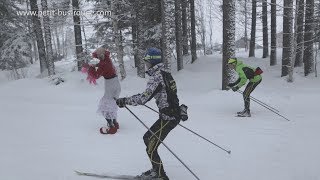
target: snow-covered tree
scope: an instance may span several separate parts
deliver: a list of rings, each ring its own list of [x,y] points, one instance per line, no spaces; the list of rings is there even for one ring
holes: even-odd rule
[[[305,13],[305,20],[304,39],[304,55],[303,59],[304,65],[304,72],[305,76],[307,76],[311,73],[314,72],[314,55],[313,51],[314,37],[314,0],[306,0]]]
[[[262,58],[267,58],[269,55],[269,49],[268,32],[268,7],[267,9],[268,5],[267,0],[263,0],[262,3],[262,8],[263,10],[262,15],[263,31],[263,54]]]
[[[77,66],[79,71],[80,71],[83,63],[84,63],[84,59],[83,58],[84,56],[83,51],[82,40],[81,29],[80,16],[77,14],[80,14],[75,12],[80,12],[79,1],[77,0],[72,0],[73,13],[74,31],[75,41],[75,45],[77,61]]]
[[[294,67],[301,67],[303,64],[304,38],[304,8],[305,4],[304,0],[296,0],[296,4],[298,9],[298,14],[296,15],[297,21],[297,37],[296,41],[297,47],[296,51],[295,62]]]
[[[187,10],[188,4],[188,0],[181,0],[182,7],[181,5],[182,11],[182,41],[183,51],[183,55],[186,56],[189,54],[188,39],[188,23],[187,19],[188,15],[189,14]]]
[[[176,45],[177,63],[177,69],[178,71],[183,69],[183,59],[182,55],[183,53],[183,49],[182,44],[183,46],[182,30],[181,25],[182,27],[182,19],[181,4],[181,0],[175,0],[175,25]]]
[[[197,34],[199,34],[201,38],[201,45],[203,52],[204,55],[206,55],[206,25],[207,23],[205,17],[205,12],[204,5],[202,1],[197,1],[197,8],[198,6],[197,13],[197,18],[198,28]]]
[[[233,0],[224,0],[223,3],[223,53],[222,74],[222,89],[225,90],[227,89],[227,85],[230,81],[232,76],[232,73],[230,69],[227,65],[228,59],[235,56],[235,1]]]
[[[170,17],[172,17],[170,12],[171,10],[171,5],[170,7],[171,1],[172,0],[161,0],[161,5],[162,29],[162,59],[165,65],[166,69],[172,70],[171,69],[171,61],[170,40]]]
[[[290,61],[291,62],[293,54],[292,52],[293,50],[293,0],[284,0],[284,6],[283,15],[284,13],[283,20],[283,46],[282,61],[282,65],[281,76],[287,76],[289,68],[291,65]]]
[[[196,26],[195,9],[195,1],[193,0],[189,0],[190,6],[191,23],[191,51],[192,59],[192,63],[196,61],[197,59],[197,47],[196,42],[197,44],[196,35]]]
[[[25,31],[28,27],[27,18],[24,16],[18,16],[15,12],[22,10],[15,5],[16,1],[4,0],[0,2],[0,69],[5,70],[3,69],[12,70],[25,67],[32,62],[31,47],[32,38],[31,37],[30,31]]]
[[[48,69],[48,65],[44,41],[43,36],[42,28],[40,18],[37,16],[32,16],[33,28],[34,32],[36,36],[38,52],[40,63],[40,72],[43,73]],[[38,12],[39,12],[38,6],[37,4],[37,0],[30,0],[30,3],[31,11]]]
[[[5,70],[12,70],[26,67],[30,63],[31,57],[31,50],[30,37],[29,37],[21,31],[16,32],[17,35],[13,36],[5,41],[3,45],[0,49],[0,69]]]
[[[49,76],[55,74],[54,66],[53,53],[52,46],[51,29],[51,23],[49,16],[43,16],[43,27],[45,36],[46,54],[47,63],[48,73]],[[44,11],[48,11],[49,9],[48,10],[47,0],[41,0],[41,4],[43,12]]]
[[[270,62],[270,66],[273,66],[277,64],[277,4],[277,0],[271,0],[271,39]]]
[[[270,66],[273,66],[277,64],[277,3],[276,5],[277,0],[271,0],[271,44],[270,61]]]
[[[257,12],[256,14],[257,4],[257,0],[252,0],[252,15],[251,32],[250,46],[249,53],[249,57],[254,57],[255,55],[255,45],[256,41],[255,43],[256,37],[256,20]]]
[[[117,60],[119,64],[120,73],[122,81],[124,78],[125,80],[126,74],[123,57],[124,57],[124,53],[123,48],[121,31],[119,27],[120,19],[118,18],[122,17],[120,15],[120,4],[118,0],[111,0],[111,9],[113,13],[112,16],[112,21],[114,36],[113,40],[114,38],[115,47],[117,55]]]

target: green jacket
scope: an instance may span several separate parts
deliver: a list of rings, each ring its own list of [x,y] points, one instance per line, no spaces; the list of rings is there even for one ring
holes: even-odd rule
[[[257,82],[261,80],[262,78],[262,76],[260,75],[254,75],[254,73],[256,70],[256,68],[253,68],[245,64],[241,61],[238,60],[236,66],[236,72],[238,73],[239,77],[235,84],[236,85],[240,88],[245,85],[249,77],[253,76],[254,77],[248,80],[251,82]]]

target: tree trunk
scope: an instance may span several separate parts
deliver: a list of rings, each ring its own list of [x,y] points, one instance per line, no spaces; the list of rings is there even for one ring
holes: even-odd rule
[[[195,62],[197,58],[197,54],[196,39],[196,28],[195,30],[196,26],[195,13],[195,4],[194,0],[188,0],[190,1],[190,5],[191,21],[191,49],[192,59],[192,63],[194,63]]]
[[[171,61],[170,42],[170,26],[169,21],[170,23],[170,18],[171,14],[170,13],[171,9],[169,3],[170,0],[161,0],[161,9],[162,15],[161,13],[162,19],[162,52],[163,56],[162,59],[165,65],[165,68],[169,70],[171,70]]]
[[[135,11],[136,17],[135,21],[137,25],[136,28],[137,26],[136,32],[137,32],[136,36],[137,40],[137,44],[135,53],[138,60],[139,61],[137,71],[138,76],[144,78],[145,76],[145,64],[143,60],[145,52],[145,43],[143,39],[144,38],[143,29],[144,14],[143,13],[141,10],[142,9],[144,5],[142,1],[135,1]]]
[[[256,29],[256,12],[257,4],[257,0],[252,0],[252,16],[251,31],[250,48],[249,53],[249,57],[255,57],[255,45]]]
[[[80,17],[81,16],[77,15],[76,16],[77,12],[80,12],[79,5],[79,4],[78,0],[72,0],[73,13],[75,14],[73,16],[74,28],[75,41],[76,49],[77,63],[78,71],[80,71],[84,62],[83,57],[82,36],[81,33],[80,21]]]
[[[201,33],[201,41],[203,50],[203,54],[206,55],[206,24],[205,19],[204,10],[201,0],[199,4],[200,15],[200,19]]]
[[[134,20],[133,19],[132,26],[132,44],[133,42],[132,47],[134,52],[136,52],[137,48],[137,22]],[[134,62],[136,69],[139,65],[139,59],[137,57],[137,53],[134,53]]]
[[[291,53],[289,65],[288,74],[288,82],[293,82],[293,75],[295,59],[297,50],[297,36],[298,22],[297,24],[298,18],[298,14],[299,8],[298,10],[299,5],[299,1],[297,1],[295,10],[294,25],[294,31],[293,36],[291,40]]]
[[[177,63],[177,69],[178,71],[183,69],[183,65],[182,48],[182,42],[181,44],[182,36],[182,31],[181,27],[182,23],[181,16],[182,18],[181,7],[181,0],[175,0],[175,22],[176,40],[176,45]]]
[[[52,42],[51,33],[50,24],[50,20],[49,16],[43,16],[43,23],[45,36],[46,50],[47,55],[48,75],[50,76],[55,74],[54,61],[53,57]],[[42,10],[44,11],[48,11],[48,9],[47,0],[41,0]]]
[[[262,5],[263,11],[262,15],[263,31],[263,57],[261,58],[267,58],[269,55],[269,50],[268,46],[269,48],[268,35],[268,10],[267,6],[268,8],[267,0],[263,0]]]
[[[305,23],[304,46],[304,54],[303,58],[304,64],[304,72],[305,76],[307,76],[311,73],[314,72],[314,57],[313,53],[314,33],[314,24],[313,26],[314,20],[314,0],[306,0],[306,6]]]
[[[44,42],[42,29],[40,20],[38,16],[32,16],[33,28],[34,31],[36,36],[38,53],[39,58],[40,62],[40,72],[43,73],[46,69],[47,71],[47,62],[45,46]],[[39,11],[37,3],[37,0],[30,0],[30,3],[31,11],[37,12]]]
[[[276,11],[277,6],[276,4],[276,0],[271,0],[271,47],[270,62],[270,66],[273,66],[277,64],[277,18]]]
[[[57,48],[57,44],[55,38],[56,37],[54,32],[52,32],[51,37],[52,37],[51,42],[52,42],[53,50],[54,57],[58,57],[57,54],[58,53],[57,50],[58,52]]]
[[[189,55],[188,40],[188,29],[187,12],[187,6],[188,0],[181,0],[182,8],[182,31],[183,35],[182,39],[183,47],[183,55],[185,56]]]
[[[88,49],[88,44],[86,35],[85,26],[84,25],[80,26],[82,27],[83,37],[84,37],[85,45],[84,44],[85,48],[85,52],[87,55]],[[83,25],[84,23],[83,16],[81,16],[81,19]],[[86,58],[84,61],[87,63],[87,62]]]
[[[245,43],[245,50],[247,53],[248,49],[248,34],[247,29],[248,19],[247,4],[247,0],[245,0],[245,32],[244,36],[246,37],[244,37]]]
[[[121,80],[125,79],[126,75],[126,72],[124,67],[124,63],[123,56],[124,56],[123,47],[121,39],[121,34],[119,28],[118,10],[118,8],[119,4],[117,2],[119,1],[111,1],[111,10],[113,11],[112,20],[114,36],[114,40],[116,48],[117,55],[117,59],[119,64],[120,73],[121,77]]]
[[[286,76],[288,75],[290,64],[291,59],[292,55],[292,46],[293,46],[292,42],[293,35],[292,31],[293,27],[293,0],[284,0],[283,27],[283,44],[282,63],[282,70],[281,77]]]
[[[28,31],[32,38],[31,40],[32,42],[30,44],[31,48],[29,49],[31,49],[33,53],[31,53],[30,62],[32,65],[35,62],[34,49],[37,49],[34,46],[33,30],[31,24],[32,23],[28,17],[27,19],[27,23]],[[27,10],[28,11],[30,11],[30,4],[28,0],[26,0]]]
[[[210,41],[210,53],[214,52],[213,51],[213,16],[212,11],[214,10],[213,7],[213,3],[212,1],[208,1],[209,18],[209,25],[210,35],[209,33]]]
[[[57,29],[59,28],[57,27],[56,26],[55,30],[57,45],[57,53],[59,58],[61,55],[61,47],[60,43],[59,34]]]
[[[227,1],[223,1],[223,53],[222,74],[222,90],[226,90],[227,88],[227,84],[229,83],[232,76],[232,72],[231,70],[227,65],[228,59],[235,56],[235,15],[234,17],[235,11],[235,1],[233,0],[229,0]]]
[[[63,31],[62,38],[62,51],[63,57],[67,57],[66,42],[67,37],[66,36],[66,32],[64,31],[64,27],[63,29],[62,33]]]
[[[297,21],[297,40],[296,38],[297,47],[295,59],[295,62],[294,67],[301,67],[303,64],[304,39],[304,0],[296,0],[297,8],[298,8]]]

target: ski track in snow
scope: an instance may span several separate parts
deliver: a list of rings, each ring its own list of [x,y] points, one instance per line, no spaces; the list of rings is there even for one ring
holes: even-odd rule
[[[212,145],[189,132],[179,126],[170,133],[165,142],[202,180],[320,180],[320,141],[317,140],[320,134],[320,123],[318,115],[320,95],[320,80],[312,77],[304,78],[298,69],[295,75],[295,82],[291,84],[287,83],[285,78],[280,78],[280,65],[273,67],[268,67],[268,60],[264,60],[252,58],[244,58],[245,62],[259,66],[264,69],[263,80],[252,95],[256,98],[280,110],[281,114],[289,118],[289,122],[251,101],[252,118],[242,118],[234,117],[235,113],[243,108],[242,95],[231,91],[221,91],[221,54],[207,57],[202,57],[193,65],[186,65],[185,69],[178,73],[172,73],[177,82],[180,101],[188,105],[189,120],[182,124],[224,148],[232,151],[231,155]],[[142,137],[146,130],[129,112],[124,109],[119,110],[120,131],[115,135],[111,136],[99,134],[99,128],[107,123],[96,112],[98,102],[103,93],[103,82],[100,78],[97,86],[93,86],[82,80],[85,76],[77,72],[63,74],[67,82],[57,86],[51,85],[47,79],[38,79],[32,78],[8,82],[0,84],[0,110],[1,114],[0,129],[0,179],[9,180],[80,180],[93,179],[89,177],[80,177],[75,174],[74,170],[86,171],[96,173],[136,175],[150,168]],[[168,175],[172,180],[191,180],[196,179],[161,145],[159,150]],[[122,88],[121,96],[126,96],[141,92],[146,87],[146,80],[135,77],[136,69],[128,69],[128,78],[121,82]],[[157,119],[157,114],[142,106],[129,108],[149,126]],[[153,100],[146,105],[156,108]],[[240,57],[246,57],[245,53],[239,53]]]

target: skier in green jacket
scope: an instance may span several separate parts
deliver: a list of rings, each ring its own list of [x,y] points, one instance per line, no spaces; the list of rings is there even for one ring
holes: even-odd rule
[[[237,115],[241,117],[251,117],[250,108],[250,95],[256,87],[260,84],[262,80],[262,76],[261,75],[263,71],[258,67],[259,68],[253,68],[245,64],[241,61],[240,61],[236,58],[229,58],[228,63],[229,67],[233,69],[238,73],[239,77],[237,81],[233,83],[228,84],[228,88],[229,86],[233,91],[237,91],[243,86],[246,84],[247,80],[249,80],[249,82],[246,87],[244,93],[243,91],[244,105],[244,110],[240,112],[237,112]]]

